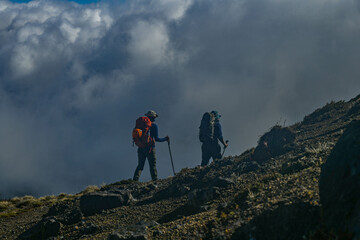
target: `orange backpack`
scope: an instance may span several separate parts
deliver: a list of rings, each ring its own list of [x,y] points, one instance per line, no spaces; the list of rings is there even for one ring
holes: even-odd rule
[[[133,143],[138,146],[138,147],[143,148],[151,146],[154,146],[154,142],[153,138],[150,137],[149,132],[151,126],[151,122],[149,118],[147,117],[141,117],[136,120],[136,125],[132,132]]]

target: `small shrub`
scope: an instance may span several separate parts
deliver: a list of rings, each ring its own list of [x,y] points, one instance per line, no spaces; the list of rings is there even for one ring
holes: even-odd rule
[[[23,201],[31,200],[33,200],[36,199],[32,196],[30,195],[26,195],[21,198]]]
[[[95,192],[100,190],[100,188],[98,186],[94,185],[90,185],[86,187],[85,190],[84,190],[81,192],[79,193],[84,194]]]
[[[68,195],[65,193],[61,193],[58,195],[58,199],[62,199],[67,197]]]
[[[13,206],[11,202],[7,201],[0,201],[0,212],[1,212],[7,209],[12,206]]]
[[[38,200],[44,203],[44,202],[47,203],[53,203],[57,201],[57,197],[54,195],[50,195],[48,196],[44,196],[39,198]]]
[[[9,200],[12,204],[16,204],[20,201],[22,200],[18,197],[15,197]]]
[[[15,203],[16,208],[28,208],[41,206],[42,204],[41,200],[35,198],[35,197],[28,195],[18,199],[20,200]]]

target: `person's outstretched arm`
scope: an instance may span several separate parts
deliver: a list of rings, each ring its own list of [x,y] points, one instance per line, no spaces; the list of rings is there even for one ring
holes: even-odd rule
[[[228,145],[224,140],[222,133],[222,128],[220,123],[217,123],[217,137],[219,140],[224,146],[225,147],[229,146]]]
[[[156,142],[160,142],[169,141],[169,137],[167,136],[163,138],[159,138],[158,133],[158,126],[156,124],[152,124],[151,130],[150,131],[150,135]]]

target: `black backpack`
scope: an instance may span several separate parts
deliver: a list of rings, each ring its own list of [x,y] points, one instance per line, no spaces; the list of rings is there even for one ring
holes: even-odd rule
[[[200,142],[209,142],[214,141],[214,132],[215,118],[214,114],[210,113],[211,112],[207,112],[203,114],[203,115],[200,126],[199,137]]]

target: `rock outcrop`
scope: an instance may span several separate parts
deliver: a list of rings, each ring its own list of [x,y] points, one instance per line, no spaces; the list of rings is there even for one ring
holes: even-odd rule
[[[320,192],[320,197],[323,207],[324,215],[324,219],[329,229],[334,230],[340,234],[345,233],[356,234],[356,239],[360,239],[360,121],[358,120],[350,123],[346,130],[338,141],[325,164],[323,165],[319,184]]]
[[[318,225],[320,208],[309,204],[299,203],[300,204],[288,205],[279,205],[276,209],[263,212],[263,213],[254,219],[244,227],[238,228],[232,236],[231,240],[236,240],[240,239],[245,240],[257,239],[276,240],[280,239],[303,240],[305,235],[306,236],[313,231],[314,227]]]
[[[80,208],[83,214],[87,216],[99,213],[104,210],[110,209],[126,205],[132,200],[132,196],[130,192],[126,191],[120,191],[120,189],[117,193],[113,193],[104,191],[100,191],[91,193],[84,195],[80,198]]]
[[[62,227],[62,225],[56,218],[52,217],[48,217],[43,219],[32,228],[29,230],[25,232],[20,236],[19,235],[19,239],[25,240],[40,239],[47,239],[51,237],[54,237],[58,235]]]
[[[292,130],[288,128],[284,128],[280,126],[276,125],[277,126],[272,127],[270,131],[264,134],[259,140],[258,145],[255,149],[253,156],[253,159],[257,162],[262,163],[272,158],[283,154],[293,148],[295,140],[295,134]]]

